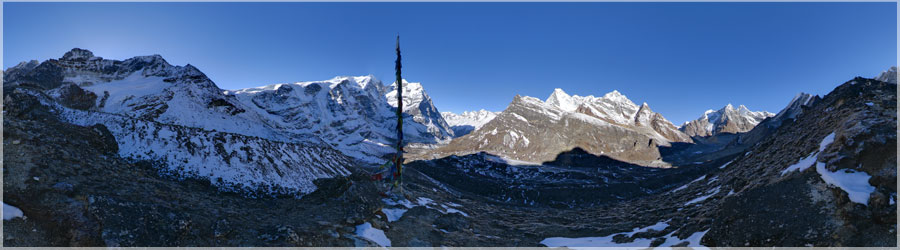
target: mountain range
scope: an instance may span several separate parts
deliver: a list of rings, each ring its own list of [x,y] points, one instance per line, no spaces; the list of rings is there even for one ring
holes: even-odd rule
[[[708,110],[698,119],[686,122],[678,129],[690,136],[702,136],[700,137],[710,136],[721,133],[740,133],[749,131],[764,119],[776,115],[765,111],[758,111],[754,112],[747,109],[744,105],[740,105],[738,108],[734,108],[730,103],[721,109],[717,110]]]
[[[448,112],[440,112],[444,119],[451,127],[454,132],[454,137],[460,137],[480,128],[485,124],[496,117],[499,112],[493,112],[482,109],[477,111],[466,111],[459,114]]]
[[[258,189],[305,193],[315,190],[314,179],[347,174],[346,168],[353,158],[367,164],[381,164],[383,155],[393,153],[396,101],[396,84],[386,86],[372,76],[350,77],[337,77],[330,80],[279,84],[236,90],[222,90],[195,66],[172,66],[159,55],[133,57],[124,61],[104,59],[93,55],[91,51],[75,48],[59,58],[42,62],[30,61],[5,70],[4,87],[29,86],[41,93],[44,102],[57,101],[59,114],[68,122],[83,125],[104,124],[118,139],[120,155],[140,160],[158,161],[170,172],[186,176],[209,178],[230,189]],[[449,141],[453,133],[419,83],[404,82],[404,137],[410,142],[437,143]]]
[[[440,113],[421,84],[404,81],[387,85],[371,76],[340,76],[329,80],[274,84],[253,88],[223,91],[194,65],[173,66],[157,55],[110,61],[83,49],[73,49],[57,59],[23,62],[4,71],[4,246],[358,246],[537,246],[560,247],[604,246],[621,247],[777,246],[896,246],[896,67],[872,79],[857,76],[822,96],[800,93],[776,114],[728,105],[677,127],[645,103],[637,105],[615,89],[599,97],[571,95],[557,88],[545,99],[516,95],[502,112]],[[397,88],[403,88],[404,136],[409,144],[400,192],[372,178],[371,172],[393,152]]]
[[[576,147],[598,155],[608,155],[616,159],[640,165],[664,167],[671,166],[660,158],[658,146],[668,147],[673,143],[694,143],[690,136],[709,136],[713,133],[699,134],[684,133],[684,126],[680,129],[659,114],[653,111],[646,102],[639,106],[616,90],[599,97],[570,95],[557,87],[544,102],[532,97],[517,96],[505,110],[497,114],[491,114],[484,111],[477,113],[466,113],[468,118],[445,112],[445,119],[463,125],[469,124],[473,131],[452,141],[447,145],[425,154],[424,158],[439,158],[448,155],[462,155],[483,151],[515,160],[538,162],[551,160],[558,154]],[[722,127],[722,131],[747,132],[763,118],[771,115],[766,112],[751,112],[742,106],[736,111],[730,105],[720,111],[724,119],[710,120]],[[701,119],[693,123],[705,122],[709,123],[710,119]]]

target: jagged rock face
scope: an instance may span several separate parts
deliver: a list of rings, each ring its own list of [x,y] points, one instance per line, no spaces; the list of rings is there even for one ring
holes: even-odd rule
[[[647,103],[643,103],[634,116],[634,127],[639,130],[643,130],[652,135],[660,136],[666,140],[673,142],[691,142],[691,139],[685,134],[678,130],[676,126],[666,119],[660,114],[652,111]]]
[[[793,122],[797,116],[803,113],[805,109],[807,109],[822,99],[818,96],[805,93],[799,93],[780,111],[775,115],[762,121],[751,130],[745,133],[741,134],[733,141],[729,147],[743,148],[751,146],[764,139],[770,136],[780,127],[787,122]]]
[[[410,142],[427,143],[447,143],[454,136],[453,131],[431,100],[420,83],[415,82],[411,83],[403,79],[403,111],[408,117],[404,116],[404,140],[410,140]],[[385,94],[387,101],[393,108],[397,108],[397,83],[395,82],[390,85],[390,91]],[[396,126],[396,122],[394,121],[392,126]],[[412,122],[406,120],[412,120]]]
[[[421,154],[425,159],[450,154],[461,155],[484,151],[517,160],[530,161],[549,161],[559,153],[577,147],[598,155],[607,155],[618,160],[641,165],[665,167],[670,165],[660,161],[657,146],[669,146],[671,142],[691,142],[690,138],[681,132],[661,115],[652,111],[646,103],[640,107],[634,104],[623,95],[616,91],[611,92],[599,98],[593,97],[570,96],[560,89],[556,89],[545,102],[532,97],[516,96],[511,104],[501,113],[478,129],[465,136],[457,138],[447,146]]]
[[[480,128],[485,124],[495,118],[499,112],[493,112],[482,109],[478,111],[466,111],[460,114],[456,114],[451,112],[440,112],[444,119],[451,127],[454,132],[454,137],[460,137]]]
[[[75,48],[57,60],[48,60],[28,71],[28,66],[21,65],[7,70],[20,72],[23,77],[7,77],[4,81],[4,86],[31,85],[35,83],[51,93],[58,92],[55,88],[68,84],[72,84],[96,96],[96,103],[87,107],[87,103],[80,102],[77,108],[118,114],[166,123],[271,138],[284,136],[268,127],[257,115],[243,113],[244,108],[235,103],[234,98],[224,95],[220,89],[200,71],[191,65],[181,66],[171,66],[159,55],[133,57],[124,61],[103,59],[95,56],[89,51]],[[64,100],[67,96],[53,95],[64,103],[71,100]]]
[[[276,85],[236,91],[225,91],[219,88],[203,73],[191,65],[171,66],[159,55],[133,57],[124,61],[103,59],[86,50],[74,49],[60,58],[39,63],[35,61],[22,63],[5,71],[4,89],[7,93],[22,85],[51,96],[47,104],[60,103],[66,122],[85,125],[96,123],[106,124],[117,136],[120,143],[126,145],[154,144],[162,148],[128,146],[122,156],[165,163],[164,169],[183,171],[185,175],[195,175],[213,171],[207,164],[222,161],[222,166],[246,160],[238,170],[223,170],[221,185],[250,189],[258,188],[277,191],[307,193],[315,189],[311,180],[346,174],[347,159],[335,151],[321,151],[320,147],[337,149],[365,163],[381,163],[384,155],[393,152],[395,122],[394,112],[386,98],[390,91],[373,77],[340,77],[327,81]],[[405,141],[424,143],[447,142],[453,134],[418,83],[416,88],[407,90],[405,94],[412,98],[405,103]],[[266,147],[290,147],[293,155],[279,155],[281,151]],[[160,131],[176,133],[177,137],[154,138]],[[235,148],[220,148],[222,143],[233,144]],[[126,117],[135,118],[137,122],[128,123]],[[226,174],[240,172],[240,176]],[[289,174],[303,172],[302,176]],[[312,155],[322,155],[322,160]],[[179,143],[169,143],[170,139]]]
[[[741,104],[738,108],[734,108],[730,103],[724,107],[716,111],[710,110],[706,111],[701,117],[695,120],[686,122],[678,129],[690,136],[699,136],[703,137],[712,136],[721,133],[741,133],[749,131],[765,119],[776,115],[765,111],[751,111]]]
[[[888,71],[883,71],[880,75],[875,78],[875,80],[881,81],[889,83],[897,84],[897,78],[898,74],[897,70],[897,66],[892,66],[892,67],[887,70]]]
[[[668,146],[670,142],[692,142],[689,137],[680,131],[669,121],[660,114],[653,112],[645,102],[642,106],[638,106],[626,97],[617,91],[613,91],[599,98],[591,96],[584,97],[574,96],[567,98],[567,94],[558,88],[547,101],[548,104],[558,107],[576,107],[573,109],[562,109],[566,111],[585,114],[602,120],[607,122],[629,128],[655,138],[660,145]],[[568,102],[561,102],[555,101],[556,99],[569,100]],[[572,103],[559,105],[555,103]]]
[[[394,152],[393,146],[396,142],[396,91],[385,86],[371,75],[358,77],[338,77],[324,81],[302,82],[287,84],[277,84],[254,88],[250,88],[224,92],[233,96],[253,113],[259,113],[278,130],[295,135],[315,135],[346,154],[370,163],[380,163],[382,155]],[[445,143],[451,139],[453,133],[419,83],[404,83],[404,141],[408,143]]]
[[[385,98],[387,91],[381,83],[370,77],[340,78],[330,81],[296,85],[279,85],[268,90],[264,87],[254,91],[223,91],[194,66],[171,66],[159,55],[134,57],[123,61],[103,59],[86,50],[74,49],[57,60],[48,60],[39,64],[34,61],[22,63],[5,71],[4,89],[7,94],[22,87],[25,94],[41,97],[42,104],[56,106],[57,114],[66,122],[81,125],[105,124],[121,146],[120,156],[157,162],[159,168],[174,174],[208,178],[225,189],[264,190],[280,193],[304,194],[315,190],[312,180],[348,174],[345,168],[354,164],[343,154],[332,149],[336,148],[369,162],[381,162],[381,155],[392,152],[394,112]],[[410,109],[406,114],[407,141],[432,142],[449,139],[452,133],[419,86],[418,102],[410,101],[410,105],[424,108]],[[444,125],[420,134],[414,134],[422,121]],[[435,132],[442,137],[436,138],[426,132]]]
[[[657,148],[657,140],[642,133],[580,113],[567,112],[532,97],[523,97],[517,95],[509,106],[495,118],[479,129],[465,136],[453,140],[450,144],[430,152],[431,157],[453,154],[462,155],[483,151],[511,159],[534,162],[551,161],[559,153],[578,147],[596,155],[607,155],[618,160],[645,165],[662,166]]]

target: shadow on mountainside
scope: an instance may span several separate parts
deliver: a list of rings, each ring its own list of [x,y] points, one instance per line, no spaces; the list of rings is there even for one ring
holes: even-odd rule
[[[553,161],[541,163],[525,163],[509,160],[484,152],[462,156],[450,156],[438,159],[412,162],[406,165],[432,179],[490,203],[565,208],[580,206],[588,206],[623,201],[652,194],[664,192],[706,173],[715,168],[714,164],[700,164],[668,169],[645,167],[616,160],[607,156],[592,155],[579,147],[559,154]]]

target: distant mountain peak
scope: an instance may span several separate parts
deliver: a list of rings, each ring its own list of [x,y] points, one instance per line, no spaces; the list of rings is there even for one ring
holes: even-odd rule
[[[445,120],[454,132],[454,137],[460,137],[480,128],[485,124],[495,118],[500,112],[493,112],[481,109],[477,111],[465,111],[458,114],[451,112],[441,112],[441,114]]]
[[[886,71],[884,71],[878,76],[875,79],[880,81],[890,83],[897,84],[897,78],[898,74],[897,70],[897,66],[892,66]]]
[[[624,95],[622,95],[619,91],[615,90],[614,90],[610,92],[609,91],[606,95],[605,93],[605,96],[622,96],[624,97]]]
[[[569,96],[563,89],[559,88],[555,88],[551,95],[562,95]]]
[[[59,60],[64,60],[68,61],[71,60],[87,60],[95,57],[93,53],[91,51],[79,48],[73,48],[73,49],[65,53]]]
[[[568,94],[560,88],[555,88],[551,95],[547,98],[545,102],[550,105],[557,107],[565,111],[569,112],[573,111],[581,104],[574,100],[572,96]]]
[[[704,112],[698,119],[686,122],[678,129],[691,136],[709,136],[724,132],[731,133],[739,133],[749,131],[764,119],[776,115],[765,111],[751,111],[744,105],[739,105],[736,109],[733,104],[729,103],[719,110],[714,110],[710,109]]]

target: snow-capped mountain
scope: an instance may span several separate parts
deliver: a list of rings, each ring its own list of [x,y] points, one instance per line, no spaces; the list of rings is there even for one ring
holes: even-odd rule
[[[451,127],[454,133],[454,137],[460,137],[480,128],[485,124],[495,118],[499,112],[493,112],[482,109],[477,111],[465,111],[460,114],[449,112],[441,112],[444,119]]]
[[[580,105],[586,102],[598,99],[592,95],[584,97],[576,95],[570,95],[566,93],[566,92],[559,88],[555,88],[551,95],[546,99],[545,103],[558,108],[564,111],[570,112],[574,112]],[[617,90],[613,92],[618,93]]]
[[[668,145],[668,142],[691,142],[690,137],[677,130],[676,126],[667,120],[661,115],[652,111],[646,103],[641,106],[636,105],[624,95],[615,90],[604,95],[598,98],[591,95],[585,97],[574,95],[570,96],[561,89],[557,88],[553,92],[546,100],[547,104],[567,112],[573,112],[585,114],[618,125],[628,127],[651,136],[659,140],[660,145]]]
[[[410,83],[403,79],[403,113],[410,116],[404,118],[404,140],[408,140],[415,143],[447,143],[453,136],[453,132],[450,126],[445,120],[423,88],[421,83],[415,82]],[[390,85],[390,91],[385,94],[388,102],[395,110],[397,106],[397,83],[395,82]]]
[[[264,114],[279,131],[284,131],[296,136],[315,135],[346,154],[370,163],[377,163],[382,155],[393,152],[392,146],[395,142],[396,113],[396,98],[395,83],[390,90],[371,75],[356,77],[338,77],[324,81],[301,82],[288,84],[277,84],[224,92],[234,96],[254,113]],[[404,91],[404,140],[409,142],[424,143],[442,143],[452,139],[452,131],[440,115],[419,83],[406,83]]]
[[[708,110],[696,120],[686,122],[678,129],[690,136],[699,136],[703,137],[715,135],[721,133],[741,133],[749,131],[763,120],[776,115],[765,111],[751,111],[742,104],[738,108],[734,108],[731,104],[727,104],[726,106],[718,110]]]
[[[97,96],[96,104],[89,109],[103,112],[117,114],[164,123],[267,138],[285,138],[284,134],[272,128],[267,120],[258,113],[246,112],[247,107],[238,102],[233,96],[227,95],[220,89],[204,74],[192,65],[180,66],[169,65],[160,55],[134,57],[123,61],[103,59],[95,56],[88,50],[73,49],[56,62],[62,70],[62,84],[73,84]],[[307,137],[302,141],[309,141],[313,137]],[[279,139],[282,141],[297,141],[295,140]]]
[[[880,75],[875,78],[875,80],[877,80],[890,83],[897,84],[897,78],[898,74],[897,70],[897,66],[892,66],[892,67],[887,70],[888,71],[883,71]]]
[[[639,107],[616,91],[607,94],[600,98],[592,97],[570,96],[560,89],[556,89],[546,101],[531,97],[516,96],[510,105],[501,113],[478,129],[465,136],[459,137],[448,144],[431,152],[431,157],[438,157],[446,155],[463,155],[483,151],[516,160],[536,162],[553,160],[559,153],[579,147],[592,154],[607,155],[618,160],[646,166],[668,166],[659,157],[658,144],[667,146],[674,141],[689,141],[690,139],[659,114],[654,112],[645,104]]]
[[[158,55],[136,57],[121,61],[96,57],[89,51],[75,48],[60,58],[37,63],[31,60],[4,71],[4,90],[18,87],[31,90],[31,95],[47,95],[43,102],[56,108],[61,120],[78,125],[104,124],[114,134],[123,157],[162,163],[161,167],[182,176],[209,178],[221,187],[306,193],[316,189],[311,180],[349,174],[345,168],[353,164],[346,155],[354,157],[363,164],[381,162],[384,154],[393,152],[394,132],[396,124],[395,109],[386,98],[393,95],[390,89],[372,76],[340,77],[325,81],[276,84],[262,87],[230,91],[222,90],[194,66],[172,66]],[[412,142],[435,143],[451,140],[452,132],[419,84],[409,84],[404,93],[409,96],[404,105],[405,140]]]

